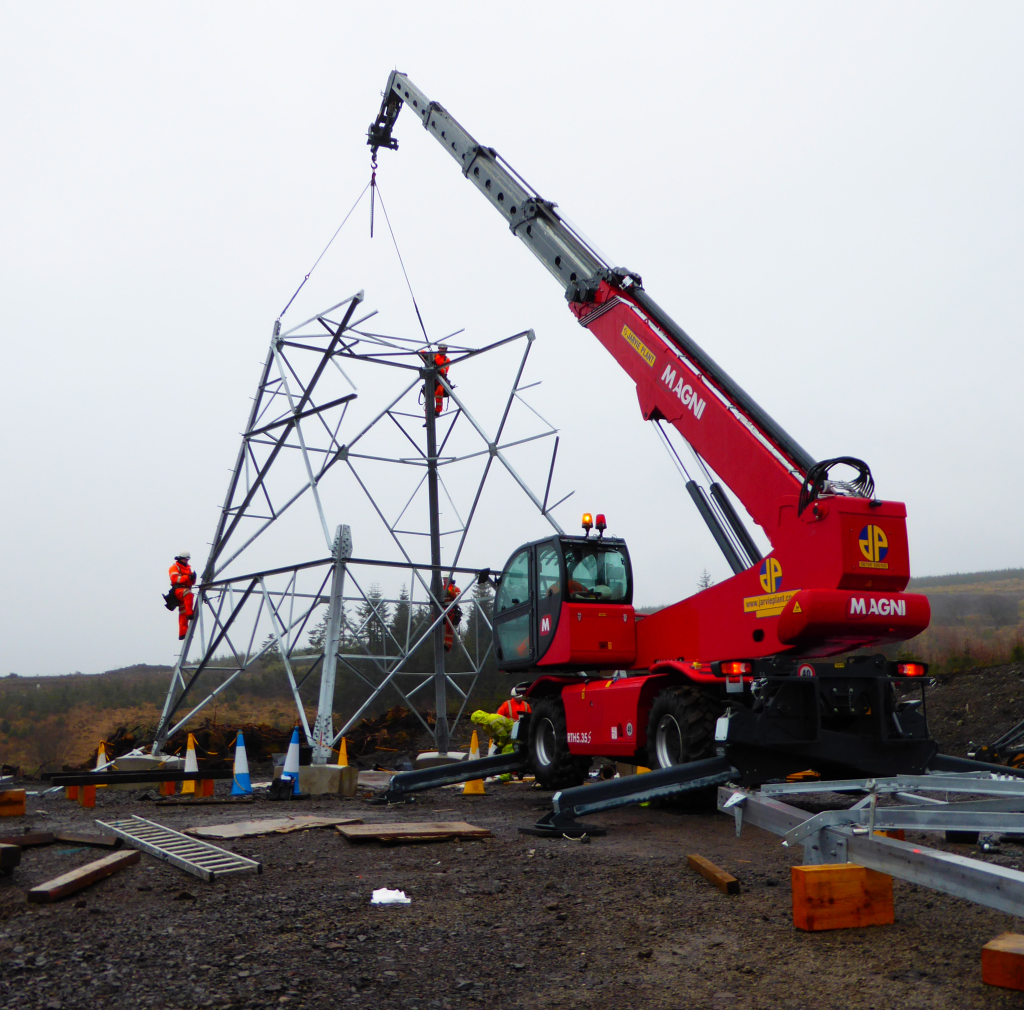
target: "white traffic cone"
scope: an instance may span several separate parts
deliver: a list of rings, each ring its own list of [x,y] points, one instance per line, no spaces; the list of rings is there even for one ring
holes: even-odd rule
[[[248,763],[243,734],[240,730],[237,735],[234,761],[233,781],[231,795],[252,795],[253,791],[251,783]]]
[[[189,732],[187,740],[187,749],[184,770],[187,773],[193,772],[198,774],[198,767],[195,746],[196,742],[193,734]],[[181,795],[196,793],[196,780],[186,780],[182,782]]]
[[[281,781],[288,780],[293,781],[293,794],[299,794],[299,761],[300,753],[299,730],[295,726],[289,745],[281,777]]]
[[[104,742],[100,742],[98,746],[96,762],[94,771],[98,771],[105,770],[105,766],[109,763],[106,754]]]

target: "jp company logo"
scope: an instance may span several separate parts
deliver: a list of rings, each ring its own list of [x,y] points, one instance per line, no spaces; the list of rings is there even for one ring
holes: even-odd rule
[[[859,567],[885,569],[889,567],[885,559],[888,552],[888,542],[886,534],[879,526],[871,524],[864,527],[860,532],[858,542],[861,553],[866,560],[859,562]]]
[[[760,584],[766,593],[775,593],[781,589],[782,579],[782,567],[780,562],[774,557],[769,557],[764,560],[760,569]]]

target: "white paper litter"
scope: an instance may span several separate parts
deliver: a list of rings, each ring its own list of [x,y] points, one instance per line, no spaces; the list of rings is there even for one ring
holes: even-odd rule
[[[411,899],[401,890],[396,890],[385,888],[380,888],[373,891],[371,902],[373,904],[407,904],[411,903]]]

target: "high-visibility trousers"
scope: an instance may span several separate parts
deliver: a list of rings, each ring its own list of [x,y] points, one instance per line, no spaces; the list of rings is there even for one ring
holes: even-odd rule
[[[454,639],[454,628],[452,622],[446,619],[444,623],[444,651],[448,652],[452,651]]]
[[[444,405],[444,399],[447,394],[443,386],[439,382],[436,386],[434,395],[435,403],[435,414],[439,414],[442,413]]]
[[[179,625],[179,640],[184,639],[188,631],[188,625],[193,616],[194,594],[187,588],[181,587],[174,590],[175,596],[178,601]]]

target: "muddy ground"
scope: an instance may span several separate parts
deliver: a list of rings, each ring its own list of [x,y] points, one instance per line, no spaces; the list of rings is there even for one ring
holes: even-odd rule
[[[357,800],[328,798],[285,804],[259,799],[249,807],[157,808],[138,794],[100,790],[94,812],[60,799],[30,798],[28,817],[4,819],[3,829],[78,827],[135,813],[174,827],[294,813],[350,813],[367,821],[466,819],[495,833],[488,841],[391,847],[349,844],[331,828],[222,844],[263,862],[263,873],[208,884],[144,855],[140,863],[53,906],[28,905],[25,890],[104,853],[60,845],[26,850],[13,876],[0,880],[0,1008],[124,1008],[289,1007],[460,1008],[480,1005],[531,1008],[712,1008],[958,1008],[1024,1006],[1024,994],[995,989],[981,983],[980,948],[1003,931],[1024,932],[1024,923],[980,906],[894,881],[896,921],[892,926],[809,934],[793,930],[788,869],[803,853],[782,848],[777,837],[749,827],[737,840],[731,819],[714,813],[686,814],[653,808],[631,808],[594,818],[610,830],[587,844],[531,838],[517,832],[548,809],[549,794],[515,783],[488,785],[487,797],[465,797],[451,789],[423,795],[415,805],[385,809]],[[931,714],[940,740],[946,724],[963,736],[954,709],[965,705],[988,737],[1016,715],[998,715],[1022,677],[1018,667],[947,678],[934,693]],[[686,855],[701,853],[741,879],[741,894],[727,898],[686,867]],[[409,906],[370,906],[371,891],[384,886],[403,889],[413,900]],[[1024,848],[1008,845],[989,859],[1024,870]],[[978,857],[976,847],[960,846],[955,851]]]

